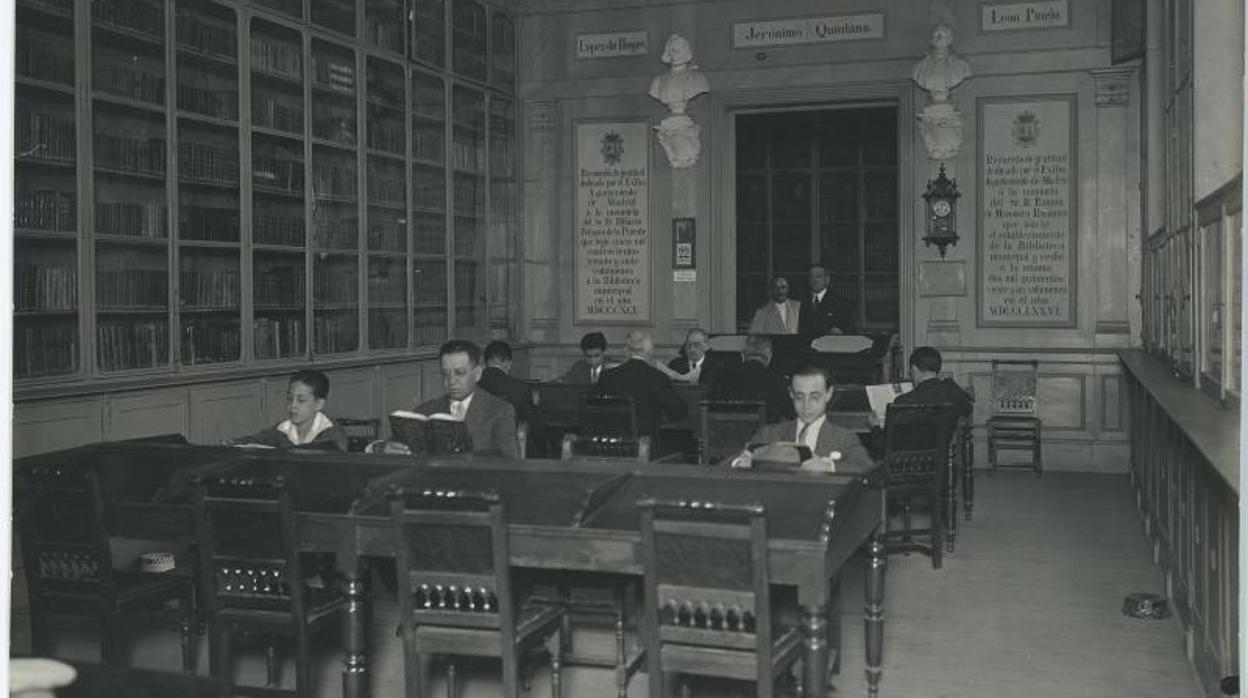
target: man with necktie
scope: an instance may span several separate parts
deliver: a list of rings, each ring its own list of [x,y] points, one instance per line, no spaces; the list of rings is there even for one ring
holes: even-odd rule
[[[668,363],[666,372],[673,381],[684,383],[696,383],[702,385],[709,385],[715,382],[717,372],[722,368],[719,361],[711,357],[708,353],[710,346],[708,333],[700,328],[692,328],[687,334],[682,353]],[[663,370],[657,363],[656,368]]]
[[[800,322],[801,302],[789,298],[789,285],[786,277],[776,277],[770,284],[770,301],[756,310],[749,329],[750,335],[797,334]]]
[[[605,353],[607,348],[607,341],[604,334],[600,332],[591,332],[583,336],[579,344],[584,358],[574,363],[564,375],[557,379],[557,382],[585,385],[596,385],[602,373],[616,365],[608,361]]]
[[[830,334],[852,334],[854,330],[854,323],[851,309],[846,301],[838,297],[829,289],[830,275],[826,267],[821,263],[817,262],[810,267],[809,277],[811,292],[802,302],[799,315],[798,334],[811,339]]]
[[[797,419],[763,425],[747,443],[760,444],[783,442],[800,444],[810,449],[812,457],[801,464],[801,469],[815,472],[858,473],[868,471],[874,464],[855,433],[831,423],[827,418],[827,406],[833,394],[833,388],[827,369],[817,366],[805,366],[795,373],[790,382],[790,393]],[[735,468],[751,468],[753,455],[747,448],[730,464]]]

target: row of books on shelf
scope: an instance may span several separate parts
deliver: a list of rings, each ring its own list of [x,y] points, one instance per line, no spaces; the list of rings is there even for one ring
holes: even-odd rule
[[[250,41],[252,68],[258,70],[297,80],[301,79],[301,55],[302,49],[300,44],[253,34]]]
[[[236,120],[238,116],[238,92],[233,89],[210,89],[197,86],[194,77],[181,71],[177,88],[177,102],[180,109],[211,117],[227,120]]]
[[[305,236],[303,219],[299,217],[275,214],[255,213],[253,217],[253,238],[255,243],[262,244],[300,246],[304,245]]]
[[[457,169],[479,172],[484,169],[484,149],[481,145],[458,142],[452,142],[451,157],[452,166]]]
[[[78,306],[77,297],[76,269],[71,266],[49,266],[20,264],[15,266],[14,303],[17,310],[72,310]]]
[[[327,114],[314,116],[312,124],[314,138],[316,138],[346,145],[354,145],[356,142],[354,113],[331,113]]]
[[[241,332],[237,319],[209,321],[197,320],[185,324],[182,329],[181,344],[181,353],[183,364],[194,364],[236,361],[240,358]]]
[[[97,305],[102,310],[114,308],[162,308],[167,306],[168,290],[168,275],[165,270],[137,269],[119,271],[96,271]]]
[[[151,104],[164,104],[165,80],[163,75],[119,64],[115,64],[97,60],[93,66],[92,78],[94,90]]]
[[[234,59],[238,53],[234,26],[208,21],[187,8],[179,6],[176,21],[177,48],[204,54]]]
[[[374,149],[396,154],[403,155],[405,150],[404,129],[402,124],[380,119],[370,119],[368,131],[368,147]]]
[[[402,24],[397,21],[388,21],[381,18],[367,20],[364,32],[364,39],[378,48],[398,53],[403,51],[404,34]]]
[[[15,60],[15,71],[17,75],[39,80],[70,86],[74,85],[74,48],[72,40],[68,37],[23,27],[22,31],[18,33]]]
[[[345,60],[323,56],[312,56],[313,81],[317,86],[347,95],[354,94],[355,88],[355,67],[353,63]]]
[[[305,324],[303,318],[278,318],[258,317],[253,322],[253,337],[256,359],[272,359],[302,354],[305,343]]]
[[[40,230],[55,232],[75,232],[77,227],[76,216],[76,199],[74,191],[17,189],[14,196],[14,224],[16,228]]]
[[[413,156],[420,159],[440,164],[444,162],[444,138],[440,129],[435,131],[425,130],[415,130],[413,134]]]
[[[31,110],[27,108],[19,110],[15,117],[15,152],[20,157],[65,162],[73,162],[76,157],[76,145],[75,126],[72,119],[61,118],[45,112]]]
[[[368,234],[368,246],[370,250],[403,252],[406,248],[406,227],[401,220],[380,222],[370,219]]]
[[[445,209],[445,185],[441,179],[435,181],[419,177],[414,177],[413,190],[413,207],[432,209],[441,211]]]
[[[313,190],[315,196],[344,197],[355,197],[357,181],[355,168],[350,166],[314,164],[313,169]]]
[[[302,306],[305,300],[304,276],[303,267],[286,266],[282,267],[272,266],[255,275],[253,287],[253,298],[257,309],[272,308],[290,308]]]
[[[130,172],[164,177],[166,161],[166,143],[164,138],[158,137],[139,139],[96,133],[95,138],[95,158],[98,166]]]
[[[253,183],[257,186],[301,194],[304,186],[304,166],[302,161],[285,155],[272,155],[260,152],[253,154]]]
[[[198,206],[180,206],[179,211],[179,234],[182,239],[227,242],[235,242],[239,240],[240,219],[238,210],[229,208]]]
[[[211,271],[185,270],[180,273],[180,291],[182,306],[190,308],[237,308],[240,304],[240,273],[235,270],[221,270]]]
[[[359,224],[357,215],[343,215],[338,212],[318,207],[314,213],[313,225],[314,235],[314,243],[316,247],[336,249],[353,249],[357,246]]]
[[[405,309],[387,309],[383,310],[371,310],[369,316],[369,348],[393,348],[402,347],[407,344],[407,315]]]
[[[358,348],[358,326],[356,313],[336,313],[328,315],[315,315],[313,331],[313,349],[315,353],[322,354],[339,353],[353,351]]]
[[[390,275],[369,276],[367,280],[367,297],[370,304],[400,305],[405,303],[407,294],[405,277],[401,272]]]
[[[108,371],[154,367],[167,363],[168,349],[168,327],[166,321],[117,321],[98,324],[97,329],[97,350],[100,369]]]
[[[357,302],[358,290],[355,260],[352,256],[349,260],[350,266],[342,265],[332,265],[318,269],[314,277],[313,290],[313,298],[316,305],[353,304]]]
[[[405,95],[404,90],[404,83],[401,72],[374,70],[370,67],[367,79],[366,91],[371,113],[375,112],[374,105],[398,110],[403,108]]]
[[[29,327],[21,327],[20,323],[13,331],[13,370],[18,377],[35,377],[68,373],[74,372],[77,364],[78,344],[77,327],[60,325]]]
[[[252,115],[253,125],[292,133],[301,133],[303,129],[303,110],[302,103],[288,99],[282,99],[275,95],[266,93],[258,93],[253,95],[252,108]]]
[[[97,202],[95,206],[95,229],[97,233],[150,238],[167,238],[166,213],[166,206],[161,203],[111,202]]]
[[[453,203],[456,213],[472,214],[485,211],[485,186],[476,178],[470,179],[456,179],[453,195]]]
[[[383,175],[379,169],[370,166],[368,174],[368,199],[370,203],[385,205],[404,206],[406,194],[405,182],[401,175],[397,177]]]
[[[91,5],[93,19],[98,22],[109,24],[156,37],[164,36],[164,18],[163,7],[160,2],[145,0],[92,0]]]
[[[225,184],[237,184],[239,177],[239,162],[237,148],[218,143],[201,142],[181,138],[178,142],[178,157],[179,177]]]

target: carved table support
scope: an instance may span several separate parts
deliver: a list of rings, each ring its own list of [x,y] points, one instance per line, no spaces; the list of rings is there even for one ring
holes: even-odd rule
[[[868,695],[873,697],[878,695],[879,683],[882,671],[883,615],[884,584],[886,568],[886,558],[882,535],[882,530],[877,530],[869,545],[869,557],[866,567],[864,630],[866,649],[866,675],[868,683]]]
[[[356,562],[345,569],[346,618],[344,624],[344,643],[345,655],[342,675],[343,679],[343,694],[345,698],[368,698],[370,694],[369,669],[367,653],[367,593],[365,587],[365,575],[361,569],[360,562]]]
[[[962,436],[963,448],[963,477],[962,486],[963,504],[966,521],[971,521],[973,517],[974,483],[974,472],[973,468],[974,458],[974,444],[972,438],[971,427],[969,423],[965,426]]]
[[[954,552],[958,528],[958,491],[957,491],[960,467],[959,457],[961,451],[952,441],[947,459],[945,490],[946,505],[945,516],[945,540],[946,552]],[[934,541],[934,545],[939,545],[941,541]]]
[[[801,608],[801,622],[803,633],[803,664],[804,674],[802,682],[806,696],[821,698],[828,695],[828,609],[826,605],[803,604]]]

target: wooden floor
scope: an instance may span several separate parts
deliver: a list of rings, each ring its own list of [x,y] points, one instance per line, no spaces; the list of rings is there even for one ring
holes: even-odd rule
[[[890,557],[887,581],[883,697],[1096,698],[1121,696],[1171,698],[1202,695],[1184,657],[1181,631],[1176,620],[1138,621],[1120,614],[1123,597],[1130,592],[1161,592],[1163,587],[1124,476],[1050,473],[1039,479],[1024,472],[979,475],[975,520],[962,526],[956,551],[938,572],[920,555]],[[864,695],[862,632],[862,568],[856,562],[843,583],[845,604],[843,672],[835,681],[839,696]],[[375,697],[402,696],[402,671],[393,602],[382,598],[376,608],[372,645]],[[141,666],[171,670],[179,665],[175,636],[154,631],[135,642],[134,662]],[[610,672],[596,669],[567,669],[563,695],[571,697],[615,696]],[[61,654],[85,659],[94,657],[90,623],[67,619],[61,625]],[[461,698],[497,695],[496,664],[461,668]],[[321,655],[319,696],[340,696],[340,655],[328,648]],[[20,578],[14,580],[14,648],[18,653],[28,646],[23,591]],[[694,695],[751,695],[752,689],[712,684]],[[264,672],[258,658],[239,663],[240,677],[257,681]],[[595,644],[609,648],[607,636],[588,633],[576,636],[578,647]],[[535,677],[532,696],[549,696],[548,676],[543,670]],[[646,675],[640,674],[633,679],[629,696],[645,695]],[[440,685],[432,695],[445,695]]]

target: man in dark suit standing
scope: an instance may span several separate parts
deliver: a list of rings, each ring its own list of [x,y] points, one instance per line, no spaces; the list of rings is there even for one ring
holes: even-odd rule
[[[528,384],[510,375],[512,364],[512,352],[508,344],[502,341],[492,341],[485,347],[484,354],[485,367],[478,385],[493,395],[507,401],[514,408],[517,420],[527,423],[531,430],[535,429],[536,410],[533,404],[532,391]]]
[[[663,416],[672,421],[681,419],[687,415],[687,405],[672,386],[671,381],[663,372],[651,365],[653,341],[649,334],[633,330],[626,338],[627,361],[605,372],[591,393],[599,395],[615,395],[631,397],[635,405],[639,435],[649,436],[657,443]]]
[[[607,342],[604,334],[600,332],[590,332],[583,336],[579,344],[584,358],[572,365],[566,373],[556,380],[557,382],[584,385],[591,385],[596,384],[602,373],[616,365],[608,361],[606,356]]]
[[[724,370],[720,373],[716,383],[706,394],[709,400],[762,400],[766,406],[766,421],[770,423],[794,418],[795,414],[786,379],[782,374],[771,369],[772,347],[770,340],[766,336],[752,335],[747,338],[741,364]]]
[[[970,417],[973,411],[973,401],[963,389],[950,379],[938,377],[942,367],[942,357],[937,349],[927,346],[915,348],[909,358],[911,377],[914,385],[913,389],[896,397],[893,403],[900,404],[952,404],[958,417]]]
[[[852,310],[848,303],[831,292],[829,288],[830,276],[824,264],[816,263],[810,267],[809,277],[811,293],[802,300],[799,316],[799,327],[798,334],[811,339],[830,334],[851,334],[855,331]]]
[[[672,371],[670,377],[675,381],[685,383],[696,383],[700,385],[710,385],[715,382],[717,373],[722,369],[721,362],[708,355],[709,345],[709,338],[705,330],[697,327],[688,331],[682,353],[670,361],[666,367]]]

